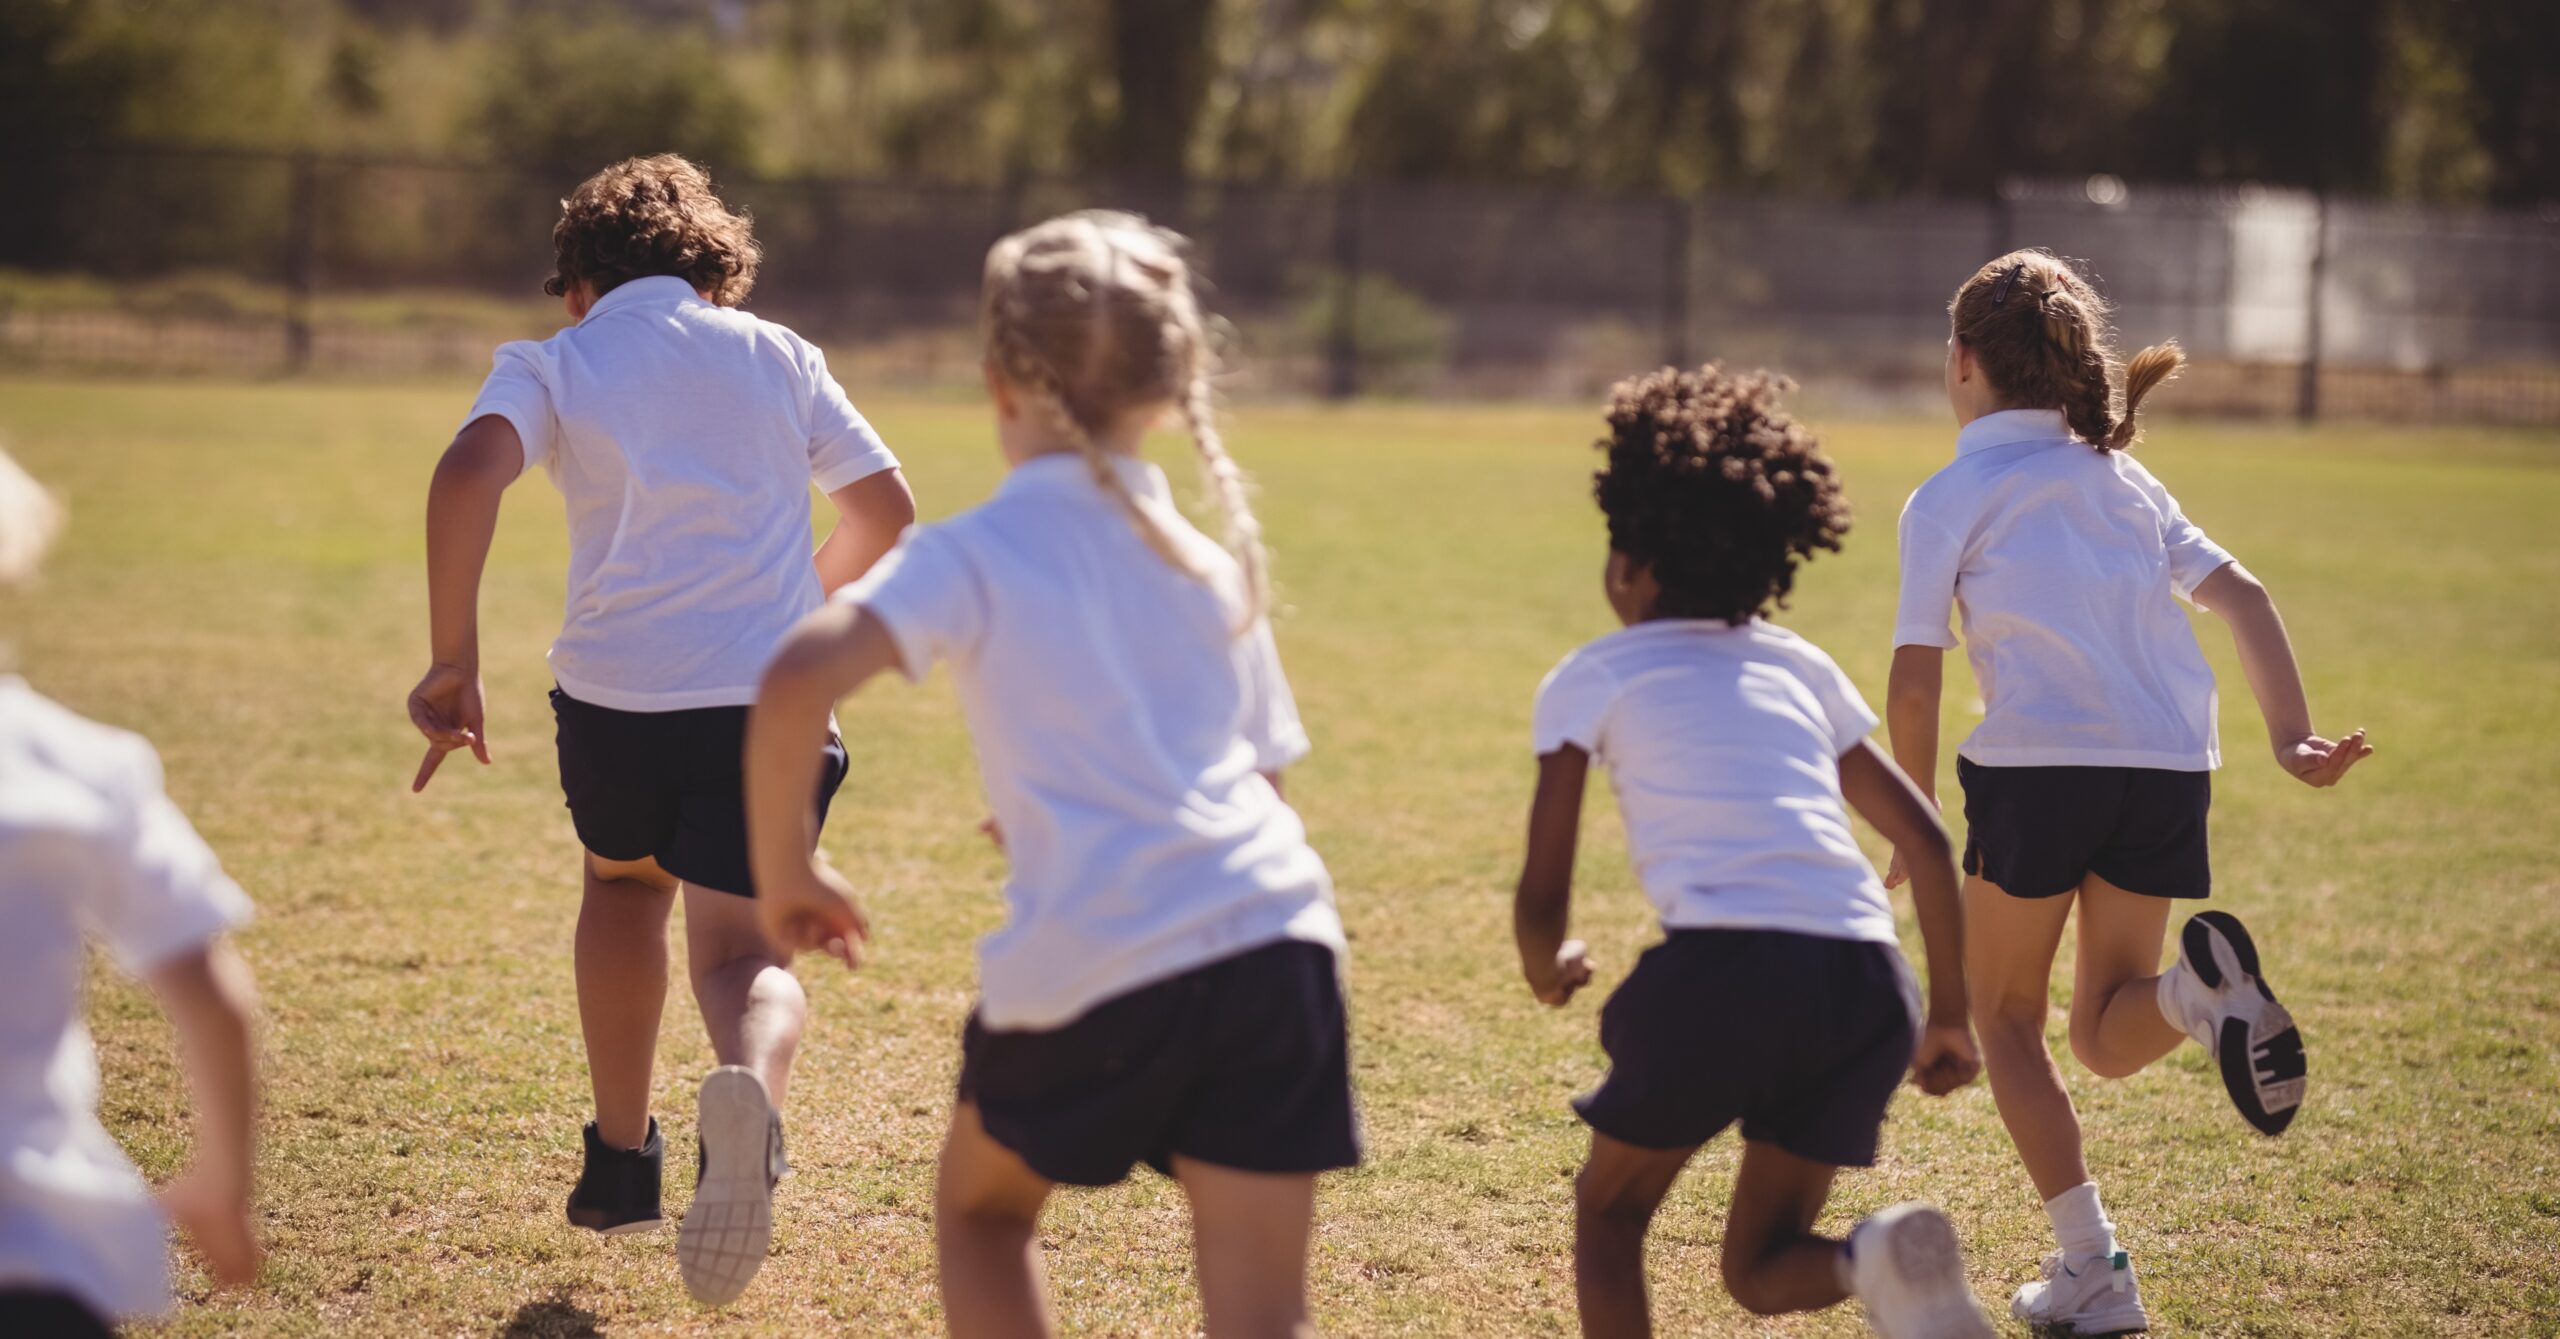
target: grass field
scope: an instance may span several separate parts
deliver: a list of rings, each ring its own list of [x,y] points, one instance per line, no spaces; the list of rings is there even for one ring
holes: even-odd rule
[[[213,1297],[193,1272],[176,1334],[926,1333],[936,1329],[929,1194],[979,935],[995,923],[1000,877],[948,679],[879,686],[842,713],[855,761],[825,847],[871,899],[877,959],[861,976],[804,963],[815,1013],[788,1112],[792,1153],[772,1262],[741,1306],[704,1314],[681,1291],[669,1236],[605,1242],[559,1221],[587,1099],[568,967],[577,853],[552,770],[542,651],[557,619],[564,547],[557,495],[530,479],[511,495],[484,597],[494,768],[449,767],[426,797],[406,793],[418,750],[400,701],[425,659],[419,525],[424,480],[468,389],[11,382],[0,382],[0,434],[69,501],[74,523],[40,592],[0,603],[0,628],[41,690],[158,741],[174,792],[262,907],[243,939],[270,1016],[261,1215],[273,1255],[261,1290]],[[2227,687],[2217,817],[2219,903],[2248,917],[2311,1044],[2315,1090],[2282,1141],[2249,1134],[2193,1047],[2124,1083],[2068,1073],[2161,1334],[2560,1335],[2560,436],[2165,424],[2144,454],[2202,523],[2272,585],[2292,624],[2324,727],[2369,726],[2381,751],[2342,791],[2313,794],[2277,773],[2218,626],[2203,631]],[[1259,475],[1288,605],[1281,643],[1318,748],[1290,785],[1340,883],[1370,1164],[1325,1183],[1314,1280],[1321,1322],[1336,1334],[1550,1335],[1571,1329],[1570,1178],[1585,1140],[1564,1099],[1599,1075],[1595,994],[1557,1014],[1532,1005],[1513,968],[1506,907],[1529,780],[1527,705],[1540,673],[1607,623],[1583,412],[1383,407],[1241,411],[1232,440]],[[1942,1102],[1900,1098],[1878,1170],[1844,1176],[1829,1224],[1906,1196],[1941,1201],[1966,1235],[1976,1287],[1997,1307],[2046,1249],[2043,1219],[1981,1085]],[[1179,1193],[1146,1177],[1055,1202],[1044,1239],[1061,1318],[1077,1334],[1186,1334],[1197,1328]],[[1892,517],[1952,438],[1941,423],[1820,422],[1860,509],[1847,554],[1815,563],[1787,617],[1880,698],[1892,607]],[[1734,1145],[1705,1153],[1656,1225],[1656,1312],[1666,1334],[1854,1334],[1855,1313],[1760,1324],[1723,1297],[1713,1264]],[[181,1163],[186,1113],[163,1026],[135,988],[102,981],[91,1007],[108,1076],[105,1118],[154,1177]],[[866,400],[935,516],[982,498],[998,468],[975,406]],[[1579,911],[1608,985],[1654,935],[1602,794],[1595,796]],[[672,1148],[691,1144],[690,1090],[709,1061],[689,996],[669,1007],[658,1084]],[[669,1157],[669,1209],[688,1200],[691,1157]]]

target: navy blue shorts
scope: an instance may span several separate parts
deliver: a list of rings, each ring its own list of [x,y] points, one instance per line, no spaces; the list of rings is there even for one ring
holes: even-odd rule
[[[1896,946],[1765,930],[1683,928],[1645,952],[1602,1009],[1601,1039],[1612,1066],[1599,1088],[1574,1100],[1576,1112],[1598,1133],[1639,1148],[1667,1150],[1701,1145],[1739,1120],[1743,1137],[1830,1166],[1872,1166],[1886,1110],[1915,1055],[1921,1011],[1916,983]]]
[[[561,786],[579,839],[592,854],[617,862],[655,858],[661,868],[689,885],[752,898],[743,796],[743,748],[747,707],[731,706],[660,712],[629,712],[581,702],[555,687],[550,695],[555,714]],[[850,767],[841,741],[831,737],[824,742],[825,763],[814,802],[820,823]]]
[[[1359,1165],[1361,1140],[1350,1080],[1346,1016],[1335,953],[1325,945],[1282,940],[1105,1000],[1058,1029],[987,1030],[973,1012],[965,1025],[958,1097],[976,1105],[986,1132],[1048,1181],[1102,1187],[1121,1181],[1142,1161],[1170,1175],[1174,1156],[1241,1171],[1277,1174],[1315,1173]]]
[[[1968,830],[1963,869],[2016,897],[2038,899],[2072,892],[2092,873],[2126,891],[2167,898],[2200,899],[2209,896],[2211,884],[2208,833],[2212,773],[2096,766],[1985,767],[1959,757],[1958,769]]]

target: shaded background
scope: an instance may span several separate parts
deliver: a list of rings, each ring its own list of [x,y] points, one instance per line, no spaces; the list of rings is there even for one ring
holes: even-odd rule
[[[0,0],[0,165],[17,201],[0,216],[0,357],[19,367],[149,371],[458,371],[483,366],[490,342],[557,326],[536,292],[558,195],[611,157],[672,148],[702,159],[758,218],[770,263],[753,305],[826,339],[848,375],[911,384],[968,379],[977,263],[993,237],[1063,207],[1131,206],[1192,233],[1234,335],[1232,388],[1265,393],[1587,395],[1633,367],[1714,357],[1780,366],[1839,396],[1909,396],[1934,386],[1945,295],[1983,258],[2029,243],[2088,261],[2117,303],[2128,341],[2181,337],[2201,362],[2177,396],[2187,410],[2560,422],[2560,8],[2543,0],[891,0],[887,0]]]

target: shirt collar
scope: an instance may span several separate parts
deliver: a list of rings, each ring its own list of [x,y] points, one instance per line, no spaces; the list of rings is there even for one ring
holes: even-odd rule
[[[686,302],[700,304],[704,301],[686,280],[678,276],[657,275],[628,280],[597,298],[580,324],[584,324],[610,311],[626,306],[676,304]]]
[[[1096,490],[1089,466],[1078,452],[1064,451],[1037,455],[1014,466],[998,489],[998,493],[1089,493]],[[1150,462],[1137,456],[1113,455],[1108,462],[1135,496],[1162,503],[1171,501],[1171,488],[1162,470]]]
[[[2010,409],[1983,415],[1963,427],[1959,433],[1956,449],[1959,456],[1985,449],[2023,442],[2060,442],[2076,440],[2061,411],[2050,409]]]

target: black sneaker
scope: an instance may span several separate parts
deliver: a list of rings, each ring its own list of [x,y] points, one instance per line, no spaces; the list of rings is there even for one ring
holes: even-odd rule
[[[2302,1034],[2263,976],[2258,949],[2238,919],[2221,911],[2203,911],[2190,918],[2181,932],[2179,962],[2166,973],[2160,999],[2163,1015],[2206,1047],[2214,1057],[2234,1105],[2255,1129],[2272,1137],[2288,1127],[2303,1102],[2307,1083],[2307,1063]]]
[[[722,1066],[708,1076],[700,1089],[698,1175],[694,1196],[679,1228],[678,1247],[680,1272],[693,1297],[706,1305],[724,1305],[741,1296],[764,1262],[771,1242],[773,1190],[785,1170],[780,1120],[760,1079],[742,1066]]]
[[[653,1116],[644,1145],[634,1150],[613,1149],[603,1144],[592,1121],[583,1130],[584,1162],[581,1178],[567,1201],[567,1216],[571,1225],[612,1236],[650,1232],[665,1226],[660,1207],[663,1154],[663,1139]]]

